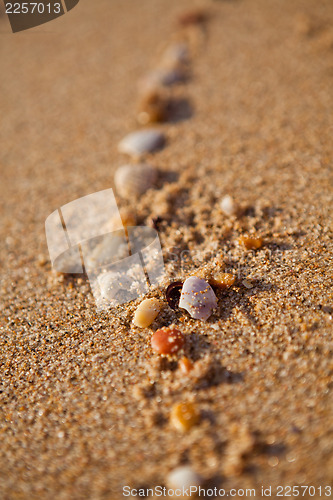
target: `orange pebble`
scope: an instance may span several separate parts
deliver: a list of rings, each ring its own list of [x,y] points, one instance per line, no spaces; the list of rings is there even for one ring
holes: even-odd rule
[[[222,289],[228,288],[234,284],[236,279],[234,275],[229,273],[220,273],[212,276],[209,281],[210,284]]]
[[[179,362],[179,367],[182,373],[187,374],[193,369],[193,364],[191,360],[186,357],[182,357]]]
[[[184,335],[174,326],[168,327],[163,327],[155,332],[152,336],[151,341],[151,345],[154,351],[160,354],[166,355],[169,354],[174,354],[180,350],[183,346],[185,341]]]
[[[179,403],[174,405],[171,410],[170,419],[171,424],[177,429],[181,431],[185,432],[189,430],[198,423],[199,419],[199,414],[195,406],[192,403],[186,402],[184,403]]]
[[[245,248],[249,250],[252,249],[258,249],[262,247],[263,243],[263,239],[261,238],[256,238],[244,236],[242,236],[238,239],[238,243],[245,246]]]

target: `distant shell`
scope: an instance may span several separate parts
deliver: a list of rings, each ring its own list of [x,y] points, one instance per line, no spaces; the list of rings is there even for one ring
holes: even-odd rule
[[[186,75],[183,69],[179,68],[160,68],[150,72],[141,79],[140,80],[138,85],[139,87],[139,92],[143,94],[147,93],[147,92],[156,90],[162,87],[167,87],[183,81],[186,79]]]
[[[145,130],[139,131],[131,133],[124,137],[118,146],[118,150],[123,153],[135,156],[141,155],[145,153],[152,152],[159,149],[163,147],[165,143],[165,135],[160,131],[153,129],[147,129]]]
[[[133,320],[134,325],[143,328],[147,327],[155,320],[159,313],[161,308],[161,302],[155,298],[146,299],[141,302],[135,312]]]
[[[187,44],[183,43],[177,43],[171,45],[167,47],[162,57],[162,66],[170,68],[176,68],[188,62],[188,57],[189,57]]]
[[[166,479],[167,487],[175,489],[190,489],[192,485],[192,487],[199,487],[202,483],[202,478],[193,470],[191,466],[187,465],[183,465],[185,466],[180,466],[172,470],[168,475]]]
[[[229,195],[225,195],[222,199],[220,203],[220,206],[222,210],[225,215],[230,216],[235,215],[237,211],[237,206],[233,198]]]
[[[118,168],[115,174],[114,179],[116,189],[119,195],[125,198],[138,197],[145,193],[150,188],[154,186],[158,176],[158,172],[156,168],[147,164],[138,164],[134,165],[124,165]]]
[[[187,310],[192,317],[196,319],[207,320],[213,310],[217,305],[217,299],[211,286],[203,279],[196,277],[189,277],[184,283],[179,304],[179,307]]]
[[[141,100],[139,107],[138,119],[139,123],[144,124],[164,121],[167,119],[168,109],[168,100],[161,93],[156,90],[151,90],[145,94]]]

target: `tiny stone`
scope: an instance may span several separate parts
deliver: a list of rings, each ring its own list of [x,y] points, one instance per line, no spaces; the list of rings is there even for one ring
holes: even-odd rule
[[[209,281],[210,284],[219,288],[224,289],[228,288],[234,284],[236,279],[234,275],[230,273],[220,273],[212,276]]]
[[[263,240],[262,238],[258,238],[243,236],[242,236],[238,239],[238,243],[241,245],[245,246],[245,248],[249,250],[252,249],[260,249],[263,245]]]
[[[151,345],[154,351],[158,353],[163,355],[174,354],[180,350],[183,346],[185,342],[185,338],[183,334],[173,325],[169,327],[164,327],[156,331],[153,335],[151,339]]]
[[[225,195],[222,199],[220,203],[220,207],[224,214],[228,216],[230,216],[235,215],[237,211],[237,207],[235,202],[233,198],[229,195]]]
[[[165,143],[165,135],[160,131],[153,129],[147,129],[145,130],[139,131],[131,133],[124,137],[119,144],[118,147],[119,152],[128,154],[134,156],[139,156],[143,154],[155,151],[162,148]]]
[[[187,402],[185,403],[180,403],[176,404],[172,407],[170,417],[170,421],[174,427],[178,430],[185,432],[191,429],[195,425],[199,422],[199,414],[195,406],[191,403]]]
[[[159,300],[154,298],[146,299],[141,302],[135,312],[133,320],[133,324],[141,328],[146,328],[155,320],[159,313],[161,308],[161,304]]]
[[[193,364],[191,360],[186,357],[182,357],[179,362],[179,367],[180,371],[184,374],[188,374],[193,368]]]

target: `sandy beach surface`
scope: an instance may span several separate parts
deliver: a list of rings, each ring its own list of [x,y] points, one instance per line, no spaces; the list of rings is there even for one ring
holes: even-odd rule
[[[2,10],[0,17],[0,171],[1,249],[0,358],[1,362],[0,405],[0,496],[1,500],[65,499],[121,499],[124,485],[138,489],[166,485],[169,472],[180,465],[189,464],[202,478],[205,487],[255,489],[257,499],[262,498],[261,487],[272,487],[272,498],[277,498],[278,486],[313,486],[316,490],[304,490],[303,498],[324,498],[333,486],[333,328],[332,272],[333,142],[333,3],[329,0],[206,0],[100,0],[93,2],[82,1],[70,13],[42,26],[12,35]],[[186,43],[189,53],[187,80],[164,90],[172,104],[168,121],[155,125],[167,135],[167,147],[143,158],[160,170],[159,183],[136,200],[117,197],[118,207],[132,214],[137,224],[150,225],[157,220],[167,274],[165,284],[146,295],[163,299],[163,309],[150,328],[135,328],[131,319],[141,299],[98,313],[87,277],[56,274],[51,268],[43,225],[49,214],[70,201],[114,186],[114,172],[120,165],[135,162],[116,149],[125,134],[143,127],[137,122],[138,82],[159,64],[165,47],[180,41]],[[218,272],[235,274],[234,286],[217,292],[218,307],[206,322],[191,318],[184,309],[172,310],[164,299],[165,285],[197,274],[207,279]],[[170,360],[153,353],[150,343],[152,332],[174,322],[186,337],[185,354],[194,364],[188,375],[181,372],[177,356]],[[177,430],[169,419],[174,404],[191,401],[197,409],[199,422],[185,433]],[[232,196],[238,213],[228,217],[219,206],[224,195]],[[263,238],[261,249],[249,250],[238,242],[241,236]],[[200,7],[206,18],[201,23],[184,23],[184,14]]]

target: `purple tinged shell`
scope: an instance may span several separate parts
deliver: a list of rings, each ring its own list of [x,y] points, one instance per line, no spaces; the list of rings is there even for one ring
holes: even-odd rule
[[[217,305],[217,299],[213,290],[209,284],[203,279],[193,276],[186,279],[183,286],[179,303],[179,307],[186,309],[193,318],[205,321],[212,313],[213,309],[215,309]]]
[[[118,147],[119,152],[128,154],[134,156],[139,156],[143,154],[155,151],[162,148],[165,143],[165,137],[164,133],[158,130],[154,129],[147,129],[138,131],[129,134],[122,139],[119,144]]]

